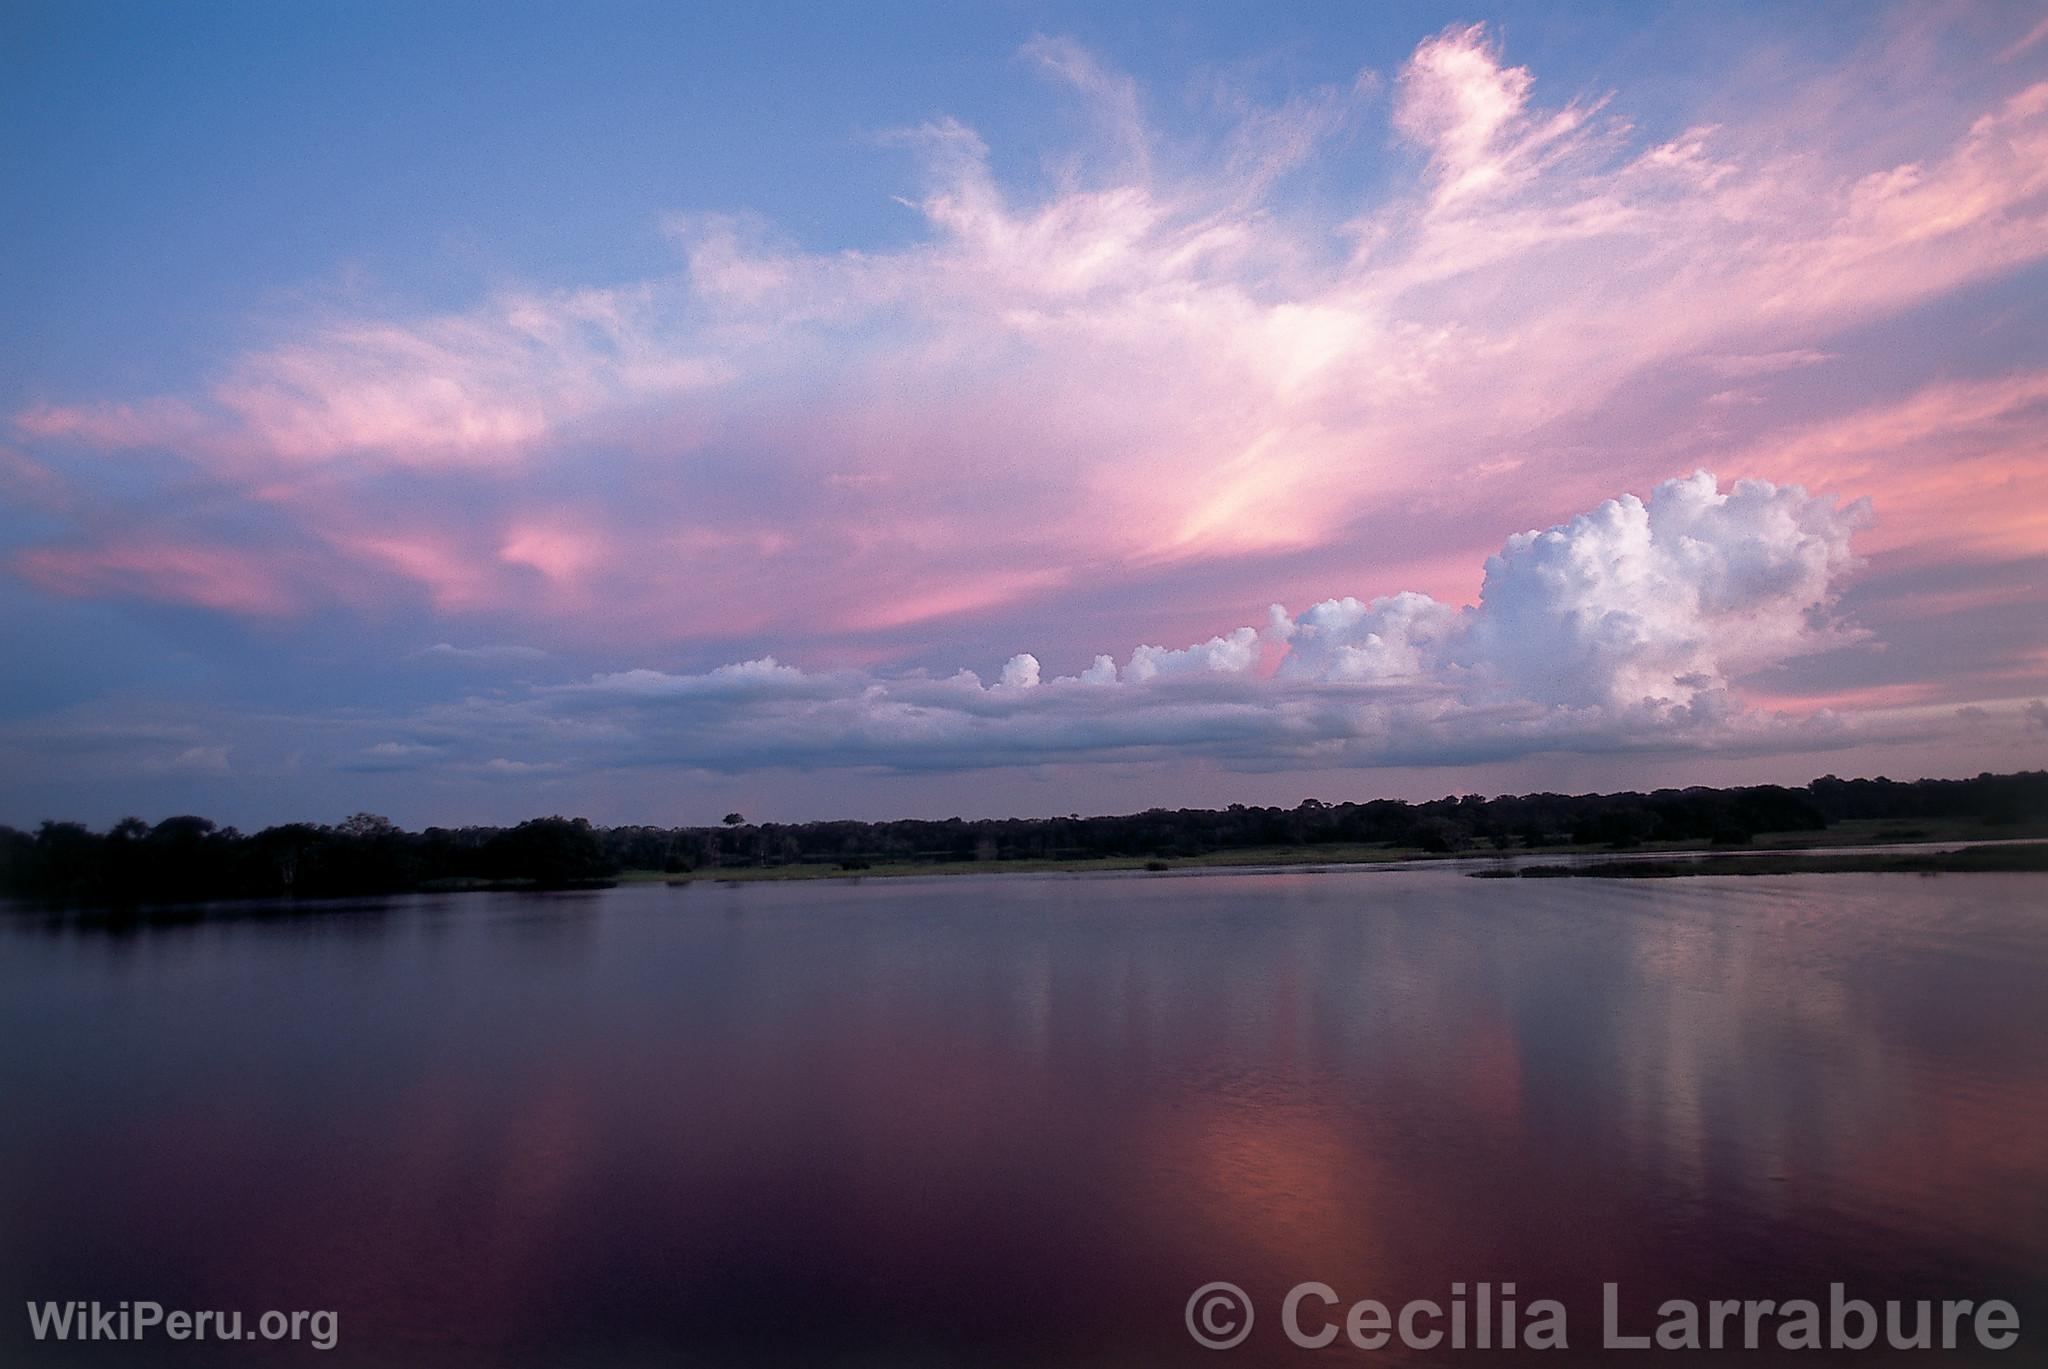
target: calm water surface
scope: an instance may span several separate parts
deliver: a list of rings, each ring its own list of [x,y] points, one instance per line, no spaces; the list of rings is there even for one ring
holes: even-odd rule
[[[1601,1282],[1619,1281],[1626,1314],[1647,1324],[1663,1297],[1823,1297],[1834,1279],[1862,1297],[2007,1297],[2028,1332],[2002,1363],[2048,1363],[2048,880],[2033,876],[1809,876],[1663,881],[1477,881],[1437,869],[1180,877],[1030,876],[405,898],[127,931],[0,917],[0,1362],[11,1364],[846,1365],[1225,1365],[1399,1362],[1397,1354],[1293,1350],[1278,1327],[1280,1297],[1305,1278],[1394,1303],[1486,1279],[1568,1304],[1573,1346],[1598,1345]],[[35,1346],[22,1313],[25,1299],[151,1298],[173,1308],[338,1310],[340,1348]],[[1247,1288],[1261,1316],[1249,1342],[1226,1355],[1196,1349],[1181,1324],[1187,1294],[1218,1278]],[[1626,1355],[1467,1353],[1459,1363],[1628,1363]]]

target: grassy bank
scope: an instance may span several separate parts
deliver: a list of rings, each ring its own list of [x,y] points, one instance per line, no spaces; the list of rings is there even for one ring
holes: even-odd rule
[[[2048,872],[2048,841],[1944,851],[1752,854],[1717,854],[1682,860],[1621,860],[1535,866],[1514,870],[1472,871],[1479,878],[1616,878],[1645,879],[1711,876],[1744,876],[1827,873],[1891,873]]]
[[[851,869],[825,863],[707,867],[680,874],[651,871],[629,871],[620,876],[620,882],[740,882],[843,878],[875,878],[1024,873],[1076,873],[1092,871],[1190,870],[1277,865],[1355,865],[1432,858],[1418,848],[1377,845],[1328,845],[1243,848],[1182,857],[1115,856],[1092,859],[1010,859],[979,861],[876,861]]]
[[[1137,855],[1082,859],[1013,859],[978,861],[875,861],[852,868],[822,862],[704,867],[681,874],[639,869],[618,876],[622,883],[752,882],[814,879],[918,877],[1016,873],[1078,873],[1092,871],[1182,871],[1275,866],[1349,866],[1465,858],[1494,854],[1490,847],[1431,853],[1419,847],[1382,844],[1320,844],[1236,848],[1187,856]],[[1721,860],[1755,866],[1753,873],[1782,872],[1786,859],[1803,869],[1837,868],[1836,864],[1816,865],[1815,860],[1848,861],[1841,869],[1871,869],[1863,857],[1820,858],[1769,853],[1873,845],[1996,840],[2036,835],[2038,830],[1964,820],[1940,821],[1871,820],[1842,822],[1824,830],[1774,833],[1739,851],[1683,862],[1677,873],[1709,873],[1700,866]],[[1540,851],[1586,855],[1718,853],[1728,849],[1699,841],[1650,843],[1632,847],[1602,846],[1544,847]],[[1647,861],[1605,862],[1591,868],[1647,865]],[[1499,854],[1529,854],[1528,849],[1516,847]],[[1903,854],[1885,859],[1912,860]]]

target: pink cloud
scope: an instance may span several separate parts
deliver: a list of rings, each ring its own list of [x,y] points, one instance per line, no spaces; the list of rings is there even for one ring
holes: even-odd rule
[[[488,607],[499,600],[490,565],[459,537],[428,532],[409,531],[380,534],[354,534],[337,537],[333,544],[344,553],[397,576],[425,592],[435,607],[445,613],[458,614]]]
[[[1004,183],[977,133],[943,118],[902,138],[921,161],[917,240],[875,253],[802,251],[747,218],[678,220],[678,270],[637,284],[507,291],[454,314],[308,320],[279,343],[227,360],[204,393],[137,402],[34,407],[13,417],[23,446],[171,447],[228,499],[263,505],[330,563],[299,593],[237,590],[218,550],[151,578],[128,547],[31,549],[17,564],[63,593],[138,593],[249,614],[409,585],[442,613],[529,618],[534,640],[692,641],[772,630],[866,654],[875,636],[929,646],[930,634],[1145,577],[1218,570],[1210,596],[1258,607],[1338,560],[1435,568],[1425,589],[1470,597],[1501,505],[1532,523],[1690,467],[1690,457],[1605,421],[1616,395],[1649,379],[1695,372],[1712,387],[1656,416],[1674,434],[1742,410],[1751,435],[1724,467],[1876,500],[1886,516],[1868,545],[2009,554],[2043,548],[2038,378],[1945,382],[1888,405],[1790,421],[1766,387],[1856,366],[1848,331],[2048,256],[2048,84],[1960,69],[1922,96],[1910,158],[1865,149],[1857,121],[1891,116],[1876,93],[1786,137],[1794,114],[1766,107],[1649,140],[1626,124],[1630,91],[1553,92],[1482,26],[1431,36],[1399,70],[1380,130],[1421,167],[1370,202],[1306,210],[1286,187],[1365,106],[1339,90],[1243,116],[1219,146],[1186,151],[1147,122],[1144,91],[1072,43],[1044,40],[1029,55],[1093,112],[1099,147],[1035,196]],[[1183,610],[1133,593],[1134,634]],[[1561,456],[1535,437],[1570,424],[1584,437]]]
[[[77,441],[109,449],[190,444],[204,437],[210,425],[193,405],[177,399],[157,398],[130,403],[96,403],[80,405],[33,405],[13,415],[13,426],[26,437]]]
[[[556,585],[573,585],[599,566],[607,553],[602,539],[590,533],[561,525],[528,522],[510,528],[499,550],[499,558],[510,565],[531,567]]]
[[[12,561],[17,572],[48,591],[71,597],[120,597],[161,599],[242,615],[270,618],[295,612],[303,603],[272,558],[240,548],[146,540],[91,548],[40,547],[19,552]]]
[[[1895,400],[1769,436],[1743,458],[1806,483],[1865,491],[1888,513],[1866,543],[1874,553],[1916,548],[1931,556],[2027,556],[2048,552],[2048,370],[2023,372],[1987,380],[1933,384]]]
[[[1062,577],[1055,571],[1036,574],[1005,575],[979,580],[950,578],[942,588],[907,587],[897,593],[882,596],[862,595],[860,601],[850,607],[838,625],[855,630],[893,628],[938,620],[1013,601],[1021,595],[1058,583]]]
[[[1592,111],[1578,103],[1541,117],[1530,118],[1529,99],[1535,78],[1527,68],[1506,66],[1500,48],[1482,24],[1448,29],[1418,47],[1401,74],[1394,114],[1395,127],[1429,152],[1436,183],[1432,193],[1439,207],[1470,197],[1498,193],[1540,172],[1547,160],[1568,149]]]

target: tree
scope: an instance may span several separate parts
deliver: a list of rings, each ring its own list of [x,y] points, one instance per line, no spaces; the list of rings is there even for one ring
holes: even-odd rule
[[[345,819],[336,829],[342,836],[355,839],[366,839],[390,836],[399,830],[387,817],[367,812],[358,812]]]
[[[726,827],[737,827],[744,824],[746,820],[740,812],[730,812],[723,817],[722,822]]]
[[[508,832],[499,832],[488,842],[485,853],[493,874],[503,877],[528,878],[543,887],[555,887],[605,878],[616,873],[588,820],[555,816],[525,821]]]
[[[1432,815],[1419,820],[1415,825],[1413,840],[1425,851],[1435,853],[1447,853],[1461,848],[1471,834],[1460,824],[1442,816]]]

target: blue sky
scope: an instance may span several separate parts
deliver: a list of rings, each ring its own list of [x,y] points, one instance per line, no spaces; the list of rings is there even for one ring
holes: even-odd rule
[[[246,824],[374,807],[410,822],[503,819],[564,808],[611,820],[704,818],[744,800],[762,816],[1016,811],[1911,771],[2039,762],[2048,646],[2041,633],[2044,211],[2038,183],[2048,49],[2031,6],[934,6],[14,5],[0,20],[0,395],[0,822],[200,809]],[[1511,535],[1542,528],[1616,570],[1572,585]]]

